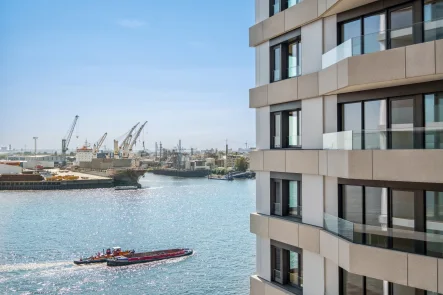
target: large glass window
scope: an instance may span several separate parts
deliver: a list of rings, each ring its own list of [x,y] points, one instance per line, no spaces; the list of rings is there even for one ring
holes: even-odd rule
[[[369,53],[381,51],[386,49],[386,17],[385,13],[381,13],[373,15],[364,18],[363,23],[364,27],[363,28],[364,32],[363,45],[363,53]]]
[[[411,191],[391,190],[392,200],[392,216],[391,218],[392,228],[401,230],[414,231],[415,225],[414,198],[415,192]],[[393,237],[393,248],[399,250],[407,252],[414,252],[415,246],[415,241],[411,239],[405,239],[397,237]]]
[[[390,115],[391,121],[391,149],[410,149],[414,148],[414,138],[413,134],[414,120],[414,102],[413,98],[408,98],[406,99],[397,99],[391,101],[391,111]]]
[[[273,48],[273,57],[274,59],[272,77],[272,81],[278,81],[282,79],[281,74],[281,47],[279,46],[277,46]]]
[[[294,286],[301,287],[303,286],[302,263],[302,257],[299,253],[291,251],[289,251],[289,283]]]
[[[383,231],[387,231],[388,223],[387,225],[388,219],[388,211],[387,207],[388,203],[388,189],[380,187],[365,187],[365,224],[371,226],[368,228],[368,232],[365,236],[366,244],[384,248],[388,247],[388,240],[386,235],[382,235]]]
[[[431,41],[441,39],[443,38],[443,26],[441,23],[443,19],[443,0],[425,0],[424,7],[424,42]]]
[[[342,270],[343,272],[343,276],[342,280],[344,295],[363,295],[364,293],[364,277],[356,274],[350,273],[344,270]]]
[[[362,121],[361,102],[356,103],[351,103],[343,104],[343,114],[342,123],[343,131],[353,131],[350,138],[348,138],[345,144],[349,149],[361,149],[361,145],[362,141],[361,139]]]
[[[295,110],[288,110],[276,112],[271,113],[271,144],[272,148],[301,148],[302,142],[302,130],[301,119],[302,111],[299,109]]]
[[[288,48],[288,76],[289,78],[297,76],[299,76],[301,73],[300,60],[301,62],[300,55],[301,57],[300,51],[301,47],[299,41],[295,42],[289,43]]]
[[[390,48],[394,48],[406,46],[414,44],[413,37],[413,13],[412,6],[408,6],[390,12]]]
[[[356,223],[363,224],[363,187],[361,186],[343,185],[343,218],[349,221]]]
[[[280,2],[282,0],[271,0],[272,6],[272,11],[271,15],[273,15],[279,13],[281,11],[281,7]]]
[[[386,120],[387,116],[387,104],[386,100],[376,100],[372,101],[364,101],[364,149],[387,149],[387,139],[386,132],[387,124]]]
[[[443,257],[443,249],[441,241],[441,237],[443,234],[443,192],[430,191],[426,191],[425,195],[426,197],[426,230],[428,234],[427,239],[427,254],[436,257]]]
[[[280,148],[281,146],[281,115],[280,113],[276,113],[273,117],[274,117],[274,131],[273,144],[274,148]]]
[[[299,195],[300,191],[299,182],[297,181],[289,181],[289,215],[296,216],[301,216],[301,198]]]
[[[297,110],[295,111],[290,111],[289,114],[289,131],[288,142],[289,146],[300,146],[301,144],[301,110]]]
[[[430,149],[443,149],[443,92],[433,94],[428,94],[424,96],[425,120],[425,148]]]

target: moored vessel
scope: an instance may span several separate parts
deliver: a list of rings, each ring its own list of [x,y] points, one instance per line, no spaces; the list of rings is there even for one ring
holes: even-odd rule
[[[126,256],[118,256],[108,259],[107,260],[107,266],[122,266],[134,264],[145,263],[162,260],[175,258],[187,256],[193,254],[193,250],[186,248],[181,248],[177,249],[163,250],[156,251],[137,253]]]

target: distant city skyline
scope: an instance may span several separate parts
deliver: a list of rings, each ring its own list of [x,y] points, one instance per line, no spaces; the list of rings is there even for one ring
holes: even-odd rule
[[[251,146],[255,146],[255,125],[254,110],[248,109],[248,89],[254,87],[254,53],[245,42],[254,15],[248,12],[254,1],[211,2],[196,0],[192,3],[153,1],[81,1],[71,2],[18,0],[0,2],[0,96],[2,111],[0,118],[0,145],[32,149],[34,144],[33,137],[38,136],[38,149],[60,149],[62,139],[68,130],[75,115],[79,115],[78,130],[71,141],[70,150],[82,145],[84,141],[95,142],[107,131],[109,135],[104,144],[111,149],[112,141],[128,131],[136,122],[149,120],[144,136],[146,148],[153,149],[155,142],[162,142],[166,148],[173,148],[181,138],[184,148],[224,148],[226,138],[233,149],[242,148],[247,140]]]

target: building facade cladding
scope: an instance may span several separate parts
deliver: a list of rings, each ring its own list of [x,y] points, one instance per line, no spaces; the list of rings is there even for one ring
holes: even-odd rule
[[[256,49],[256,86],[249,91],[250,107],[256,109],[256,151],[251,153],[251,169],[256,171],[256,212],[251,215],[250,226],[257,239],[256,274],[250,277],[250,294],[325,294],[329,295],[372,294],[394,295],[401,294],[443,294],[443,0],[308,0],[298,1],[276,0],[255,0],[256,23],[249,30],[249,44]]]

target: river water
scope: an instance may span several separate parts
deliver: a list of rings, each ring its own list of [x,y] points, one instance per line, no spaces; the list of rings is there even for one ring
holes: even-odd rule
[[[255,197],[255,180],[238,180],[230,182],[204,179],[184,179],[148,174],[141,181],[143,188],[136,191],[117,191],[110,189],[58,191],[0,192],[0,294],[244,294],[249,294],[249,277],[255,270],[255,238],[249,231],[249,213],[254,211]],[[71,262],[81,256],[89,256],[113,245],[138,251],[184,247],[192,248],[196,252],[191,256],[167,261],[112,268],[102,264],[83,266],[76,266]]]

